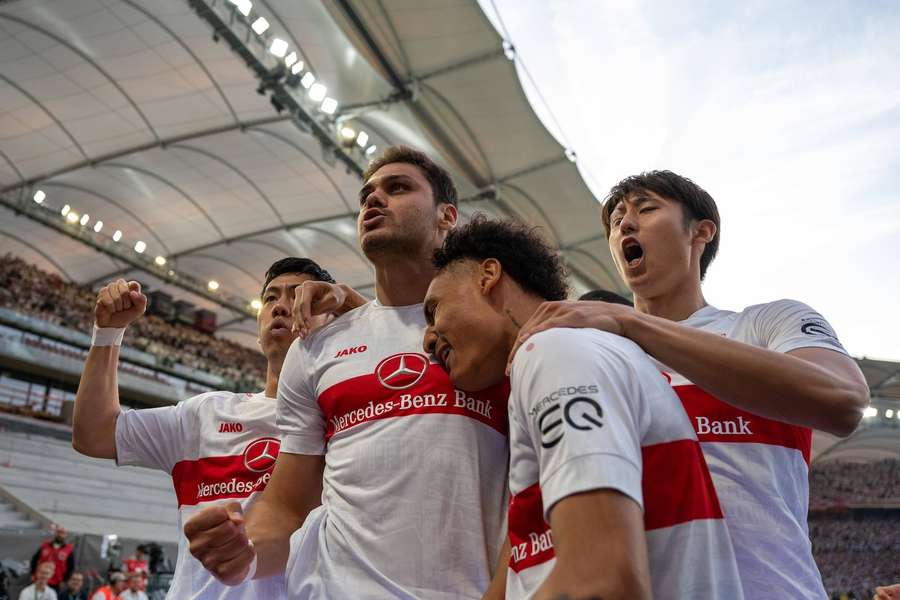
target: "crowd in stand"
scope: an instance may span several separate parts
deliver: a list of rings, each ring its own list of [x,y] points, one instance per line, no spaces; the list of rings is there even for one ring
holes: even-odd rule
[[[817,464],[810,472],[810,491],[811,505],[843,503],[880,503],[888,501],[900,502],[900,461],[891,458],[867,463],[831,462]]]
[[[894,512],[879,516],[868,514],[864,516],[851,514],[836,516],[814,516],[809,522],[814,554],[827,590],[833,593],[837,592],[852,593],[857,598],[871,598],[876,586],[900,582],[900,515]]]
[[[124,344],[156,356],[162,365],[170,367],[179,364],[192,369],[221,376],[233,383],[235,388],[246,391],[258,389],[264,386],[266,361],[258,351],[201,332],[187,325],[167,322],[158,316],[148,315],[131,325],[126,333]],[[65,327],[87,333],[91,331],[96,293],[89,288],[67,282],[55,274],[48,273],[8,253],[0,259],[0,306]]]

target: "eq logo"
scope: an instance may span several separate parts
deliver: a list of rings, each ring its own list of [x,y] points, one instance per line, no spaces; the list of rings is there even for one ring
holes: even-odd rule
[[[244,458],[244,465],[248,470],[256,472],[264,472],[269,470],[274,464],[279,452],[280,446],[280,441],[275,438],[261,438],[250,443],[245,449],[243,454]]]
[[[402,353],[387,357],[378,364],[375,370],[376,377],[384,387],[393,390],[403,390],[412,387],[422,379],[430,363],[426,356],[416,353]]]

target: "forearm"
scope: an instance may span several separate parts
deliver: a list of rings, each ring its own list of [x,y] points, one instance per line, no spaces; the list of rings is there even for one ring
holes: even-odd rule
[[[853,428],[854,417],[865,404],[867,396],[864,383],[835,373],[810,361],[731,340],[715,334],[683,326],[661,318],[633,312],[624,322],[624,335],[637,343],[649,354],[715,397],[736,407],[771,419],[845,435]]]
[[[284,573],[286,569],[290,546],[290,538],[294,531],[300,528],[309,513],[318,504],[294,506],[273,494],[264,493],[247,515],[246,527],[248,537],[253,543],[257,558],[257,567],[255,578],[262,578]]]
[[[73,419],[73,447],[80,453],[99,458],[116,458],[115,438],[116,422],[121,409],[119,402],[117,374],[119,348],[115,346],[93,346],[89,351],[83,370],[76,398]]]

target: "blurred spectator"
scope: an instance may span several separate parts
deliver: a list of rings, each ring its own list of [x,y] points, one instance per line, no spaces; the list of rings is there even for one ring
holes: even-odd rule
[[[58,600],[88,600],[88,594],[84,587],[84,577],[82,573],[74,570],[69,576],[64,587],[58,595]]]
[[[888,510],[881,514],[867,513],[863,515],[852,512],[846,515],[812,516],[809,522],[810,538],[813,545],[813,551],[827,590],[830,594],[853,593],[859,598],[872,598],[876,587],[900,579],[900,515],[896,511]]]
[[[264,388],[266,359],[256,350],[200,332],[187,325],[169,323],[157,316],[145,315],[128,328],[123,344],[157,356],[162,365],[171,367],[177,364],[223,377],[229,380],[240,390]],[[0,306],[65,327],[87,333],[91,332],[95,295],[89,288],[65,282],[58,275],[45,272],[19,258],[8,254],[0,258]]]
[[[127,586],[126,576],[120,572],[113,572],[109,578],[109,585],[102,586],[95,591],[91,597],[91,600],[119,600],[121,592],[125,590]]]
[[[880,503],[887,500],[900,501],[900,461],[891,459],[863,463],[836,462],[817,463],[810,471],[810,502],[812,506],[840,503]]]
[[[53,539],[44,542],[33,556],[31,560],[31,574],[36,577],[36,570],[41,563],[52,563],[55,568],[49,580],[49,585],[56,589],[67,579],[69,573],[74,570],[74,548],[72,544],[66,542],[67,532],[66,528],[58,525],[55,528],[55,534]]]
[[[147,594],[140,589],[143,581],[142,573],[137,572],[132,574],[131,574],[128,580],[128,589],[120,593],[119,600],[149,600]]]
[[[28,586],[21,591],[19,596],[19,600],[57,600],[57,595],[55,590],[49,585],[49,581],[54,574],[56,567],[53,562],[41,562],[37,567],[34,574],[34,583]]]

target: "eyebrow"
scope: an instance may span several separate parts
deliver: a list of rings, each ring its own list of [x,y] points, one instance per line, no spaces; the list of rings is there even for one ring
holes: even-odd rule
[[[616,214],[624,210],[623,206],[626,202],[634,205],[638,207],[647,202],[656,200],[654,198],[644,193],[636,193],[630,197],[619,202],[614,208],[611,214]]]
[[[303,284],[302,283],[290,284],[285,286],[282,284],[276,284],[267,286],[265,290],[263,290],[261,297],[264,297],[270,292],[281,290],[283,286],[287,289],[292,289],[298,287]]]
[[[411,176],[403,174],[393,174],[374,181],[371,180],[360,189],[359,198],[361,204],[369,194],[379,185],[388,185],[399,180],[415,183],[415,181]]]

